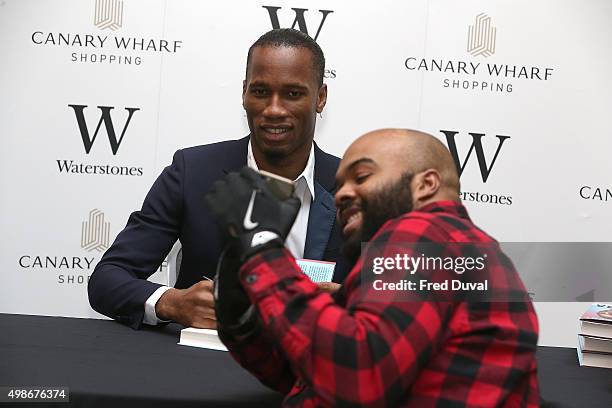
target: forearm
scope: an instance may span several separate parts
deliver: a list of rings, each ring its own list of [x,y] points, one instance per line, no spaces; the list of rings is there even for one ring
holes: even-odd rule
[[[179,314],[180,308],[179,302],[178,302],[180,290],[173,288],[164,288],[166,289],[155,303],[154,308],[154,314],[157,319],[169,321],[176,321]]]
[[[319,291],[316,285],[303,275],[293,260],[281,251],[270,251],[246,263],[241,270],[244,288],[260,313],[264,333],[277,340],[293,371],[311,388],[322,403],[348,402],[368,405],[398,400],[410,387],[422,365],[418,357],[423,353],[430,352],[438,341],[444,313],[433,305],[416,302],[397,304],[379,302],[356,301],[343,307],[336,305],[330,295]],[[355,391],[367,389],[367,395]]]

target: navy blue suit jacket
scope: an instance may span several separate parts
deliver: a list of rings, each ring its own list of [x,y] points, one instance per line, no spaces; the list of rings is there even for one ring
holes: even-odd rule
[[[230,171],[236,171],[245,166],[249,137],[241,139],[188,148],[176,152],[171,165],[165,168],[153,185],[146,197],[141,210],[131,214],[126,227],[117,237],[95,268],[88,285],[89,300],[92,308],[98,312],[137,329],[141,326],[144,314],[144,305],[149,296],[161,286],[145,280],[159,267],[177,239],[182,243],[182,258],[180,271],[175,287],[186,288],[201,280],[203,275],[213,278],[223,243],[216,224],[205,206],[203,198],[213,183]],[[350,269],[346,260],[340,255],[341,233],[335,218],[336,213],[334,202],[335,175],[340,159],[322,151],[315,144],[315,199],[311,204],[305,245],[304,258],[337,262],[333,281],[342,282]]]

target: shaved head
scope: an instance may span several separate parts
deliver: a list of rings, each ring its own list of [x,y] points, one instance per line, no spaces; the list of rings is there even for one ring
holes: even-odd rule
[[[420,131],[405,129],[379,129],[365,134],[357,139],[346,151],[345,157],[354,149],[367,156],[367,153],[381,157],[396,169],[398,174],[408,172],[414,174],[430,169],[434,169],[438,171],[441,177],[442,189],[459,194],[459,178],[455,164],[449,151],[443,143],[432,135]]]

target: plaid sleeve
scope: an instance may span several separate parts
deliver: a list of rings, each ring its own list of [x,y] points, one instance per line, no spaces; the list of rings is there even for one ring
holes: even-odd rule
[[[283,394],[287,394],[295,383],[295,379],[287,360],[283,358],[274,344],[266,336],[259,326],[254,332],[243,338],[237,338],[227,333],[220,326],[219,331],[219,336],[230,352],[232,356],[241,366],[249,371],[265,385]]]
[[[352,404],[393,406],[405,398],[418,373],[441,342],[442,331],[453,309],[449,303],[415,301],[398,303],[392,299],[369,301],[360,290],[360,262],[353,268],[343,287],[347,301],[346,305],[338,306],[329,294],[321,292],[300,270],[287,250],[274,249],[255,256],[242,266],[240,273],[242,282],[252,302],[257,307],[264,330],[282,351],[282,355],[298,379],[295,387],[309,389],[309,392],[296,392],[295,398],[306,398],[314,405],[341,405]],[[432,232],[428,223],[415,221],[400,228],[387,228],[385,233],[377,235],[373,241],[379,247],[392,242],[415,242]]]

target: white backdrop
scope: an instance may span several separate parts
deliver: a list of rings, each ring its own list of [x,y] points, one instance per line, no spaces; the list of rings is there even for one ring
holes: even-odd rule
[[[465,203],[477,224],[501,241],[609,241],[612,224],[612,173],[609,116],[612,106],[612,82],[608,77],[612,58],[612,3],[606,0],[478,1],[427,0],[413,1],[271,0],[218,2],[143,0],[99,1],[97,5],[113,4],[115,12],[101,13],[94,0],[0,0],[0,114],[2,149],[0,153],[0,226],[3,232],[0,261],[0,312],[100,318],[87,304],[86,282],[101,254],[123,227],[130,212],[139,207],[150,185],[178,148],[245,136],[248,130],[241,104],[241,87],[248,47],[258,36],[272,28],[270,13],[276,12],[281,27],[290,27],[303,8],[304,24],[326,52],[329,102],[317,126],[316,141],[326,150],[339,156],[357,135],[380,127],[408,127],[430,132],[448,144],[447,134],[454,138],[458,157],[462,164],[475,140],[481,137],[468,158],[461,179]],[[540,344],[574,346],[578,318],[588,304],[537,302],[541,329]],[[165,264],[153,279],[165,281],[167,268]],[[469,26],[482,35],[469,42]],[[86,129],[78,126],[80,114]],[[111,122],[115,135],[108,135]]]

